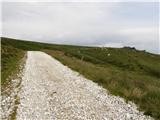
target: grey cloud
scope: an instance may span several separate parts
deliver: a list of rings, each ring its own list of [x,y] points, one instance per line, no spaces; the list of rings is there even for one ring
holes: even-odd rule
[[[137,47],[139,49],[145,49],[152,52],[157,53],[159,48],[158,43],[158,27],[152,25],[155,21],[139,23],[131,21],[131,22],[126,18],[125,22],[120,21],[114,17],[113,11],[118,10],[119,3],[112,3],[114,2],[106,3],[62,3],[57,3],[53,2],[47,3],[48,2],[36,3],[32,3],[30,2],[26,3],[20,2],[22,3],[2,3],[2,35],[5,36],[18,38],[23,39],[28,39],[38,41],[55,43],[62,44],[87,45],[96,46],[105,46],[120,47],[129,45]]]

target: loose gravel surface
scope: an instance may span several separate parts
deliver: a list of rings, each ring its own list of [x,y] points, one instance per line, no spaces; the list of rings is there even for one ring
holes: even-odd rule
[[[95,83],[85,78],[78,73],[73,71],[67,67],[61,64],[61,63],[45,53],[37,51],[29,51],[26,63],[24,70],[24,74],[22,78],[21,89],[18,95],[20,99],[20,103],[17,110],[17,117],[16,115],[17,120],[149,120],[153,118],[143,115],[143,113],[138,111],[136,105],[130,102],[126,103],[122,98],[115,96],[111,95],[108,91],[99,86]]]

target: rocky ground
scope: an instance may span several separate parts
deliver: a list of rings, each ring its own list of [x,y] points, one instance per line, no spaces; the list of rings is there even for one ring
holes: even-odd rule
[[[8,79],[7,81],[8,81],[6,85],[5,86],[1,86],[1,105],[0,109],[1,113],[1,117],[0,118],[3,120],[12,120],[16,118],[16,113],[19,103],[19,98],[18,94],[21,88],[21,84],[22,78],[24,71],[23,73],[24,68],[25,58],[22,60],[22,64],[20,64],[19,69],[19,73],[15,75],[11,75]]]
[[[22,79],[20,93],[18,91],[19,103],[16,115],[16,120],[149,120],[153,118],[143,115],[143,112],[138,112],[136,105],[130,102],[126,104],[125,100],[119,97],[111,95],[109,92],[91,81],[86,79],[82,76],[63,65],[59,62],[50,56],[42,52],[34,51],[29,51],[28,56],[24,70]]]

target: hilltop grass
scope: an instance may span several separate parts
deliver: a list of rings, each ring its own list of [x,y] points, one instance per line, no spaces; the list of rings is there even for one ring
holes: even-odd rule
[[[2,38],[2,46],[9,46],[18,50],[19,51],[23,51],[34,50],[43,51],[47,53],[60,61],[74,70],[77,71],[86,77],[101,85],[115,95],[119,95],[127,100],[131,100],[137,104],[141,110],[145,111],[145,114],[152,116],[156,119],[160,119],[160,110],[159,112],[160,104],[160,55],[153,54],[143,51],[139,51],[133,48],[126,47],[124,48],[102,48],[104,49],[93,47],[72,46],[68,45],[59,45],[24,41],[6,38]],[[7,58],[2,56],[2,60]]]

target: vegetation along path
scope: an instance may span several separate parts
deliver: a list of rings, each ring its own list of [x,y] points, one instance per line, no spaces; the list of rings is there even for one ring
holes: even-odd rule
[[[118,120],[127,120],[131,119],[136,120],[148,120],[153,118],[143,115],[143,112],[138,112],[136,105],[130,102],[126,104],[125,100],[119,97],[111,95],[108,91],[99,86],[95,83],[85,78],[78,73],[73,71],[67,67],[61,64],[61,63],[45,53],[37,51],[27,51],[27,59],[22,79],[20,91],[18,95],[20,100],[17,110],[17,114],[16,116],[17,120],[60,120],[113,120],[111,119]]]

